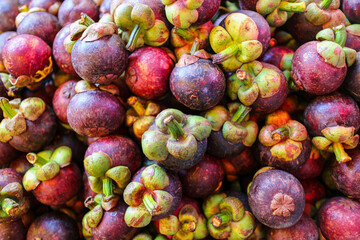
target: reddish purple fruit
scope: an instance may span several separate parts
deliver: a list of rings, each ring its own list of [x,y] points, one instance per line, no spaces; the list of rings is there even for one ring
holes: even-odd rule
[[[36,7],[45,9],[48,12],[56,16],[58,13],[60,7],[62,3],[62,0],[32,0],[29,5],[29,9]]]
[[[71,99],[76,93],[75,90],[75,86],[77,82],[76,80],[70,80],[60,85],[55,92],[52,101],[53,108],[56,114],[60,121],[67,124],[68,123],[67,116],[67,109]]]
[[[360,2],[356,0],[343,0],[342,3],[342,9],[344,13],[348,19],[351,23],[355,23],[360,24]]]
[[[18,4],[17,1],[9,0],[4,0],[0,2],[0,32],[5,32],[15,30],[16,26],[15,23],[15,19],[19,12],[18,8]]]
[[[99,18],[99,8],[94,1],[90,0],[65,0],[61,5],[58,14],[58,16],[60,23],[63,27],[68,24],[80,19],[81,12],[86,14],[96,22]]]
[[[26,239],[26,230],[23,223],[21,219],[18,220],[9,222],[6,222],[0,223],[0,239],[20,239],[18,240]]]
[[[16,36],[17,34],[17,33],[12,31],[8,31],[0,34],[0,72],[4,72],[6,73],[7,71],[5,67],[3,62],[2,55],[3,49],[5,45],[11,38]],[[6,90],[4,88],[2,83],[0,84],[2,85],[1,87],[0,96],[5,97],[8,95],[3,95],[5,94],[2,92]],[[4,89],[3,91],[3,87]],[[4,93],[6,94],[6,92]]]
[[[320,175],[323,169],[325,162],[324,158],[321,155],[319,150],[318,150],[314,147],[313,146],[311,151],[310,156],[306,162],[295,170],[290,172],[291,173],[295,176],[300,179],[309,179],[314,178]]]
[[[319,180],[315,179],[306,179],[300,181],[304,189],[305,195],[305,199],[306,203],[309,203],[314,205],[316,202],[326,197],[325,192],[325,187]]]
[[[0,142],[0,165],[4,165],[9,163],[15,159],[19,154],[20,153],[9,144],[8,143]]]

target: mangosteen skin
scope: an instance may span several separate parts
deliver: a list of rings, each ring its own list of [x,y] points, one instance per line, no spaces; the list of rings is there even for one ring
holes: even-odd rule
[[[71,59],[71,54],[66,51],[64,45],[64,41],[66,37],[70,34],[70,24],[69,24],[65,26],[56,34],[52,47],[53,51],[53,55],[56,62],[60,69],[66,73],[78,78],[78,75],[75,70],[72,64]]]
[[[20,34],[27,34],[34,35],[39,37],[43,40],[50,46],[52,46],[54,39],[56,35],[60,30],[61,26],[57,18],[53,15],[47,12],[39,12],[34,12],[27,15],[21,22],[17,28],[17,32],[20,36]]]
[[[342,9],[344,13],[350,22],[354,24],[360,24],[360,2],[356,0],[342,0]]]
[[[271,228],[280,229],[293,226],[301,217],[303,213],[305,205],[305,196],[303,188],[300,182],[291,174],[281,170],[268,170],[255,177],[249,189],[248,198],[249,196],[249,204],[254,215],[261,223]],[[274,210],[282,210],[280,209],[288,210],[288,215],[283,213],[279,215],[274,214]],[[279,198],[284,201],[278,201],[275,206],[277,196],[284,197],[284,199],[288,198],[289,202]],[[279,208],[272,209],[273,204],[274,206]]]
[[[284,160],[276,158],[277,157],[272,156],[271,151],[271,147],[267,147],[261,144],[258,140],[256,146],[254,149],[254,155],[263,166],[270,166],[278,168],[287,171],[294,171],[296,170],[303,165],[304,165],[310,156],[312,146],[311,141],[308,137],[306,140],[301,142],[303,148],[300,154],[296,159],[289,161]]]
[[[329,199],[322,204],[318,212],[317,216],[318,221],[318,225],[322,233],[327,240],[352,240],[360,238],[360,229],[359,225],[360,221],[360,203],[354,200],[349,199],[345,197],[337,196]]]
[[[290,240],[294,239],[301,240],[318,240],[319,238],[318,230],[316,225],[312,218],[310,217],[305,213],[304,213],[296,224],[288,228],[280,229],[268,229],[267,232],[267,239],[270,240]]]
[[[328,63],[324,59],[317,51],[317,45],[320,41],[312,41],[302,45],[295,51],[294,56],[292,61],[291,72],[291,76],[293,77],[294,81],[298,87],[308,93],[315,95],[322,95],[331,93],[338,89],[346,78],[347,68],[346,64],[339,68],[335,67]]]
[[[11,38],[16,36],[17,34],[16,32],[12,31],[7,31],[9,32],[4,32],[0,34],[0,72],[2,72],[1,68],[4,68],[3,64],[3,60],[2,55],[3,49],[5,45]],[[7,97],[6,90],[2,82],[0,84],[0,96],[5,97]],[[5,71],[7,70],[5,69],[4,69]]]
[[[185,195],[193,198],[204,198],[213,193],[221,187],[225,174],[220,160],[210,155],[205,154],[198,164],[187,170],[179,171],[179,176],[183,187],[183,191]]]
[[[221,160],[223,161],[223,165],[226,165],[225,161],[228,161],[234,169],[236,175],[244,176],[245,175],[250,174],[254,171],[259,168],[259,164],[258,163],[255,159],[251,151],[251,148],[246,147],[241,153],[233,157],[231,157]]]
[[[170,77],[170,88],[172,93],[178,101],[193,110],[204,111],[217,105],[224,95],[226,86],[226,80],[224,75],[220,68],[217,65],[213,64],[211,60],[203,59],[199,59],[194,63],[183,66],[176,66],[173,70]]]
[[[86,14],[92,19],[96,22],[99,20],[99,8],[94,1],[90,0],[65,0],[61,5],[58,12],[58,18],[60,23],[63,27],[68,24],[74,22],[79,19],[81,18],[81,14],[82,12]]]
[[[348,47],[353,49],[357,52],[359,52],[360,50],[360,36],[358,36],[354,35],[349,32],[347,32],[347,36],[346,40],[345,47]]]
[[[281,69],[281,65],[284,55],[289,54],[293,54],[294,52],[293,50],[285,46],[276,46],[271,48],[263,55],[262,61],[273,65],[282,70],[284,70],[285,69]]]
[[[8,143],[0,142],[0,165],[4,165],[9,163],[15,159],[19,154],[20,153],[9,144]]]
[[[316,34],[323,29],[321,25],[317,26],[312,24],[307,21],[304,14],[302,13],[295,13],[287,22],[285,25],[286,28],[294,38],[299,44],[303,44],[307,42],[312,41],[316,39]]]
[[[6,186],[8,184],[13,182],[17,182],[21,184],[22,186],[22,177],[20,173],[13,169],[7,168],[2,168],[4,169],[0,169],[0,187],[2,188]]]
[[[37,200],[42,203],[46,205],[52,206],[56,206],[64,204],[78,193],[82,186],[82,176],[79,168],[73,163],[68,166],[61,168],[59,172],[53,179],[41,182],[32,192]]]
[[[25,240],[26,238],[26,230],[23,223],[21,219],[19,219],[19,220],[0,223],[0,239],[2,239],[6,240],[6,239],[10,240],[14,239],[19,240]]]
[[[11,140],[8,143],[14,148],[19,151],[24,152],[36,152],[40,151],[52,141],[55,136],[57,127],[56,116],[52,108],[47,105],[46,104],[46,108],[44,112],[38,119],[34,121],[26,120],[26,131],[18,136],[13,136]]]
[[[127,166],[133,175],[140,167],[141,163],[141,152],[137,144],[131,139],[127,137],[123,136],[115,135],[105,137],[101,138],[89,145],[86,151],[84,158],[96,152],[100,151],[106,153],[112,160],[112,166]]]
[[[52,100],[53,109],[54,109],[56,115],[59,119],[61,121],[64,123],[68,123],[67,116],[67,108],[70,101],[72,97],[76,94],[75,90],[75,86],[77,82],[76,80],[69,80],[60,85],[56,90]]]
[[[307,129],[309,134],[313,136],[322,136],[322,130],[328,127],[340,126],[349,127],[355,127],[355,133],[359,130],[360,124],[360,111],[358,106],[356,102],[350,97],[346,95],[337,92],[332,94],[324,96],[320,96],[316,98],[309,104],[305,110],[304,115],[304,123]]]
[[[99,224],[96,228],[92,228],[92,232],[95,239],[118,240],[127,240],[132,239],[139,230],[138,228],[129,227],[125,222],[124,217],[126,210],[128,206],[126,203],[119,199],[117,206],[113,208],[109,211],[105,211],[101,220]]]
[[[109,93],[104,91],[99,91],[88,91],[76,94],[70,101],[67,110],[67,116],[69,124],[75,132],[81,135],[91,137],[98,137],[105,136],[116,130],[123,123],[125,115],[125,110],[116,97]]]
[[[357,52],[356,59],[356,60],[353,66],[350,67],[345,81],[344,83],[344,87],[347,92],[358,102],[360,102],[360,52]]]
[[[16,29],[15,20],[16,17],[19,13],[17,1],[9,0],[2,0],[4,1],[0,1],[0,32],[4,32],[11,31]]]
[[[16,170],[18,172],[23,176],[27,171],[28,170],[34,166],[32,165],[27,161],[26,157],[26,153],[24,153],[19,156],[19,157],[14,160],[9,164],[9,168]]]
[[[212,131],[208,139],[207,153],[214,156],[218,158],[226,158],[233,157],[239,154],[245,149],[245,144],[244,146],[241,142],[236,144],[233,144],[227,141],[223,136],[223,135],[222,131]]]
[[[310,156],[306,162],[301,166],[299,167],[294,171],[290,171],[291,175],[292,174],[299,179],[311,179],[316,177],[320,175],[323,169],[325,164],[325,160],[324,159],[319,152],[315,155],[311,151]]]
[[[165,5],[162,4],[161,0],[119,0],[124,4],[129,4],[133,6],[138,3],[148,5],[152,10],[154,12],[155,18],[156,19],[163,21],[167,26],[169,29],[173,27],[168,21],[166,16],[165,9]]]
[[[333,180],[337,189],[347,196],[353,198],[360,199],[360,180],[359,176],[360,168],[360,151],[357,147],[357,149],[349,150],[347,152],[352,159],[353,160],[342,164],[339,164],[336,159],[332,159],[331,168],[331,177]]]
[[[221,1],[222,0],[204,0],[201,6],[197,9],[198,13],[198,18],[194,25],[199,26],[207,22],[216,14],[219,9],[219,8]]]
[[[304,189],[306,203],[311,203],[309,204],[315,205],[317,201],[318,201],[325,198],[326,196],[325,192],[325,188],[324,186],[319,180],[315,179],[302,179],[300,181]]]
[[[35,219],[29,228],[27,235],[27,240],[41,239],[42,240],[51,240],[55,239],[60,240],[76,240],[80,239],[79,232],[76,222],[65,214],[61,212],[46,212],[46,213]]]
[[[48,12],[56,16],[58,12],[59,8],[62,3],[62,0],[31,0],[31,1],[28,6],[29,6],[29,9],[36,7],[45,9]]]
[[[71,62],[77,74],[83,79],[95,84],[101,84],[106,85],[110,84],[118,78],[119,78],[126,68],[128,63],[128,54],[125,48],[125,44],[119,35],[115,34],[105,36],[90,42],[79,40],[74,44],[71,55]]]

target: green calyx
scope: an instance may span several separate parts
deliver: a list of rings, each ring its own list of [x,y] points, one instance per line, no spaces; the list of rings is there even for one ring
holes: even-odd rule
[[[247,63],[255,60],[262,54],[262,44],[257,40],[259,33],[256,23],[249,17],[241,13],[231,13],[225,20],[225,28],[218,26],[214,27],[211,31],[209,38],[212,49],[218,54],[212,56],[214,63],[221,63],[226,72],[232,72],[239,68],[243,63]]]
[[[124,200],[129,206],[125,214],[125,221],[128,226],[137,227],[144,227],[150,223],[152,216],[162,214],[168,211],[172,204],[173,196],[164,190],[169,184],[169,178],[164,170],[159,165],[154,164],[145,168],[141,174],[140,182],[130,182],[126,187],[123,194]]]
[[[344,51],[340,45],[336,43],[328,41],[322,41],[317,44],[317,51],[321,57],[323,57],[326,62],[334,66],[335,67],[340,68],[344,66],[346,62],[345,52]]]
[[[137,3],[133,6],[129,4],[123,3],[116,8],[114,12],[114,21],[117,27],[118,27],[123,31],[122,35],[123,39],[127,42],[126,48],[130,51],[134,51],[136,49],[141,47],[145,44],[151,46],[160,46],[166,42],[170,34],[164,22],[160,20],[155,19],[155,15],[151,8],[147,5],[139,3]]]
[[[330,127],[326,128],[321,131],[323,136],[317,136],[312,139],[312,142],[317,149],[321,150],[325,150],[334,153],[338,162],[341,163],[347,162],[352,160],[350,156],[346,153],[345,149],[354,149],[358,145],[359,139],[359,134],[354,135],[354,127],[334,126],[336,127]]]
[[[104,212],[105,208],[103,208],[103,204],[104,198],[101,194],[99,194],[94,197],[96,198],[90,197],[88,197],[84,202],[85,207],[89,208],[90,210],[89,212],[85,214],[82,220],[82,225],[85,232],[90,234],[91,236],[92,234],[92,228],[96,228],[98,226],[102,219]]]
[[[313,2],[307,5],[306,10],[304,14],[307,21],[314,25],[322,25],[330,21],[331,19],[331,15],[329,11],[326,11],[330,6],[332,4],[333,0],[324,0],[319,4]]]
[[[0,218],[3,222],[3,220],[19,218],[20,217],[27,212],[30,207],[30,203],[28,199],[24,196],[23,192],[23,188],[21,184],[17,182],[11,182],[13,183],[9,183],[2,188],[0,186]]]
[[[209,136],[211,132],[211,125],[205,118],[193,115],[191,116],[187,116],[180,111],[175,109],[166,109],[159,113],[156,118],[155,121],[156,128],[151,128],[142,135],[142,148],[145,155],[151,160],[161,161],[166,159],[169,153],[170,154],[178,159],[185,160],[191,159],[195,155],[197,148],[197,141],[201,141]]]
[[[81,41],[90,42],[92,42],[98,40],[103,37],[108,36],[115,34],[117,34],[117,28],[115,24],[111,22],[97,22],[99,23],[95,23],[86,28],[86,29],[82,34],[80,38]]]

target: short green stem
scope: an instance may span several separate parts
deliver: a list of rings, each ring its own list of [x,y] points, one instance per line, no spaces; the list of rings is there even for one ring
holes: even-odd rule
[[[27,159],[29,163],[33,164],[35,166],[40,167],[46,164],[48,161],[35,153],[29,153],[26,155],[26,159]]]
[[[106,177],[104,177],[103,180],[103,193],[105,198],[109,197],[113,195],[113,187],[112,180],[110,178]]]
[[[346,42],[347,34],[346,30],[344,25],[340,25],[334,28],[333,29],[335,33],[335,42],[339,44],[342,47],[344,47]]]
[[[83,13],[81,13],[81,15],[80,24],[84,25],[88,27],[96,22],[90,18],[87,14]]]
[[[336,160],[340,163],[342,163],[347,162],[352,160],[352,158],[346,153],[342,144],[340,143],[333,143],[333,150],[336,157]]]
[[[173,138],[178,139],[180,139],[185,134],[181,126],[174,117],[173,115],[170,115],[164,119],[164,124],[167,125],[168,128]]]
[[[136,25],[132,31],[128,42],[125,48],[131,52],[133,52],[135,50],[138,39],[139,38],[142,31],[142,27],[138,25]]]
[[[135,111],[138,115],[139,116],[143,116],[145,114],[145,110],[144,106],[140,103],[137,97],[133,96],[131,96],[127,101],[127,102]]]
[[[229,214],[225,212],[222,212],[218,214],[212,216],[211,222],[214,227],[218,228],[229,224],[231,220],[231,216]]]
[[[333,0],[324,0],[320,3],[319,7],[320,5],[320,8],[324,9],[322,10],[327,10],[330,6]]]
[[[290,134],[290,129],[287,127],[281,127],[271,132],[272,136],[271,136],[274,141],[279,141],[280,139],[280,141],[288,138]]]
[[[214,55],[212,55],[213,62],[214,64],[218,64],[223,62],[237,54],[239,50],[239,47],[237,45],[233,44],[222,51],[221,52]]]
[[[161,206],[156,202],[151,194],[152,193],[144,193],[143,198],[143,202],[145,206],[149,212],[152,216],[157,214],[161,209]]]
[[[185,40],[186,41],[188,41],[189,42],[194,40],[194,36],[186,29],[183,29],[175,27],[175,33]]]
[[[193,232],[197,229],[196,228],[197,225],[195,221],[188,221],[190,222],[186,222],[182,224],[181,229],[182,231],[187,232]]]
[[[5,98],[0,98],[0,107],[6,116],[11,119],[17,115],[17,111],[13,108],[9,102],[9,100]]]
[[[244,120],[251,110],[252,109],[243,105],[240,105],[238,109],[232,117],[231,121],[234,122],[238,123],[239,125]]]
[[[194,55],[196,51],[197,52],[199,50],[200,46],[199,40],[196,38],[194,41],[190,51],[190,55]]]
[[[298,3],[294,2],[282,1],[279,6],[279,10],[284,11],[298,13],[305,12],[306,8],[306,3],[305,1],[299,2]]]

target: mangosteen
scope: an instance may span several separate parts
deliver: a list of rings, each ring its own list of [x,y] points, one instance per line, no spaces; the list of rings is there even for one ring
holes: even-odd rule
[[[27,233],[23,223],[21,219],[18,219],[20,220],[4,222],[0,223],[0,239],[12,239],[25,240],[26,238],[26,233]]]
[[[342,0],[342,9],[344,13],[351,23],[355,23],[360,24],[360,2],[359,2],[356,0]]]
[[[0,72],[8,73],[5,67],[3,62],[2,55],[3,49],[5,45],[9,40],[17,35],[17,33],[13,31],[6,31],[8,32],[1,33],[0,36]],[[0,83],[2,85],[1,87],[0,96],[5,97],[7,96],[4,88],[3,83]]]
[[[62,123],[68,124],[67,115],[67,109],[71,99],[76,93],[75,91],[75,87],[77,82],[76,80],[69,80],[60,85],[56,90],[53,97],[52,102],[53,108],[56,115]]]
[[[99,19],[99,7],[94,0],[65,0],[61,5],[58,11],[58,16],[60,23],[63,27],[70,23],[72,23],[79,19],[80,19],[81,13],[84,13],[96,21]]]
[[[62,0],[31,0],[30,5],[29,3],[29,8],[40,8],[44,9],[48,12],[55,16],[57,16],[59,9],[62,3]]]
[[[0,2],[0,32],[4,32],[16,30],[15,19],[19,12],[18,7],[18,3],[17,1],[9,0],[4,0]]]

